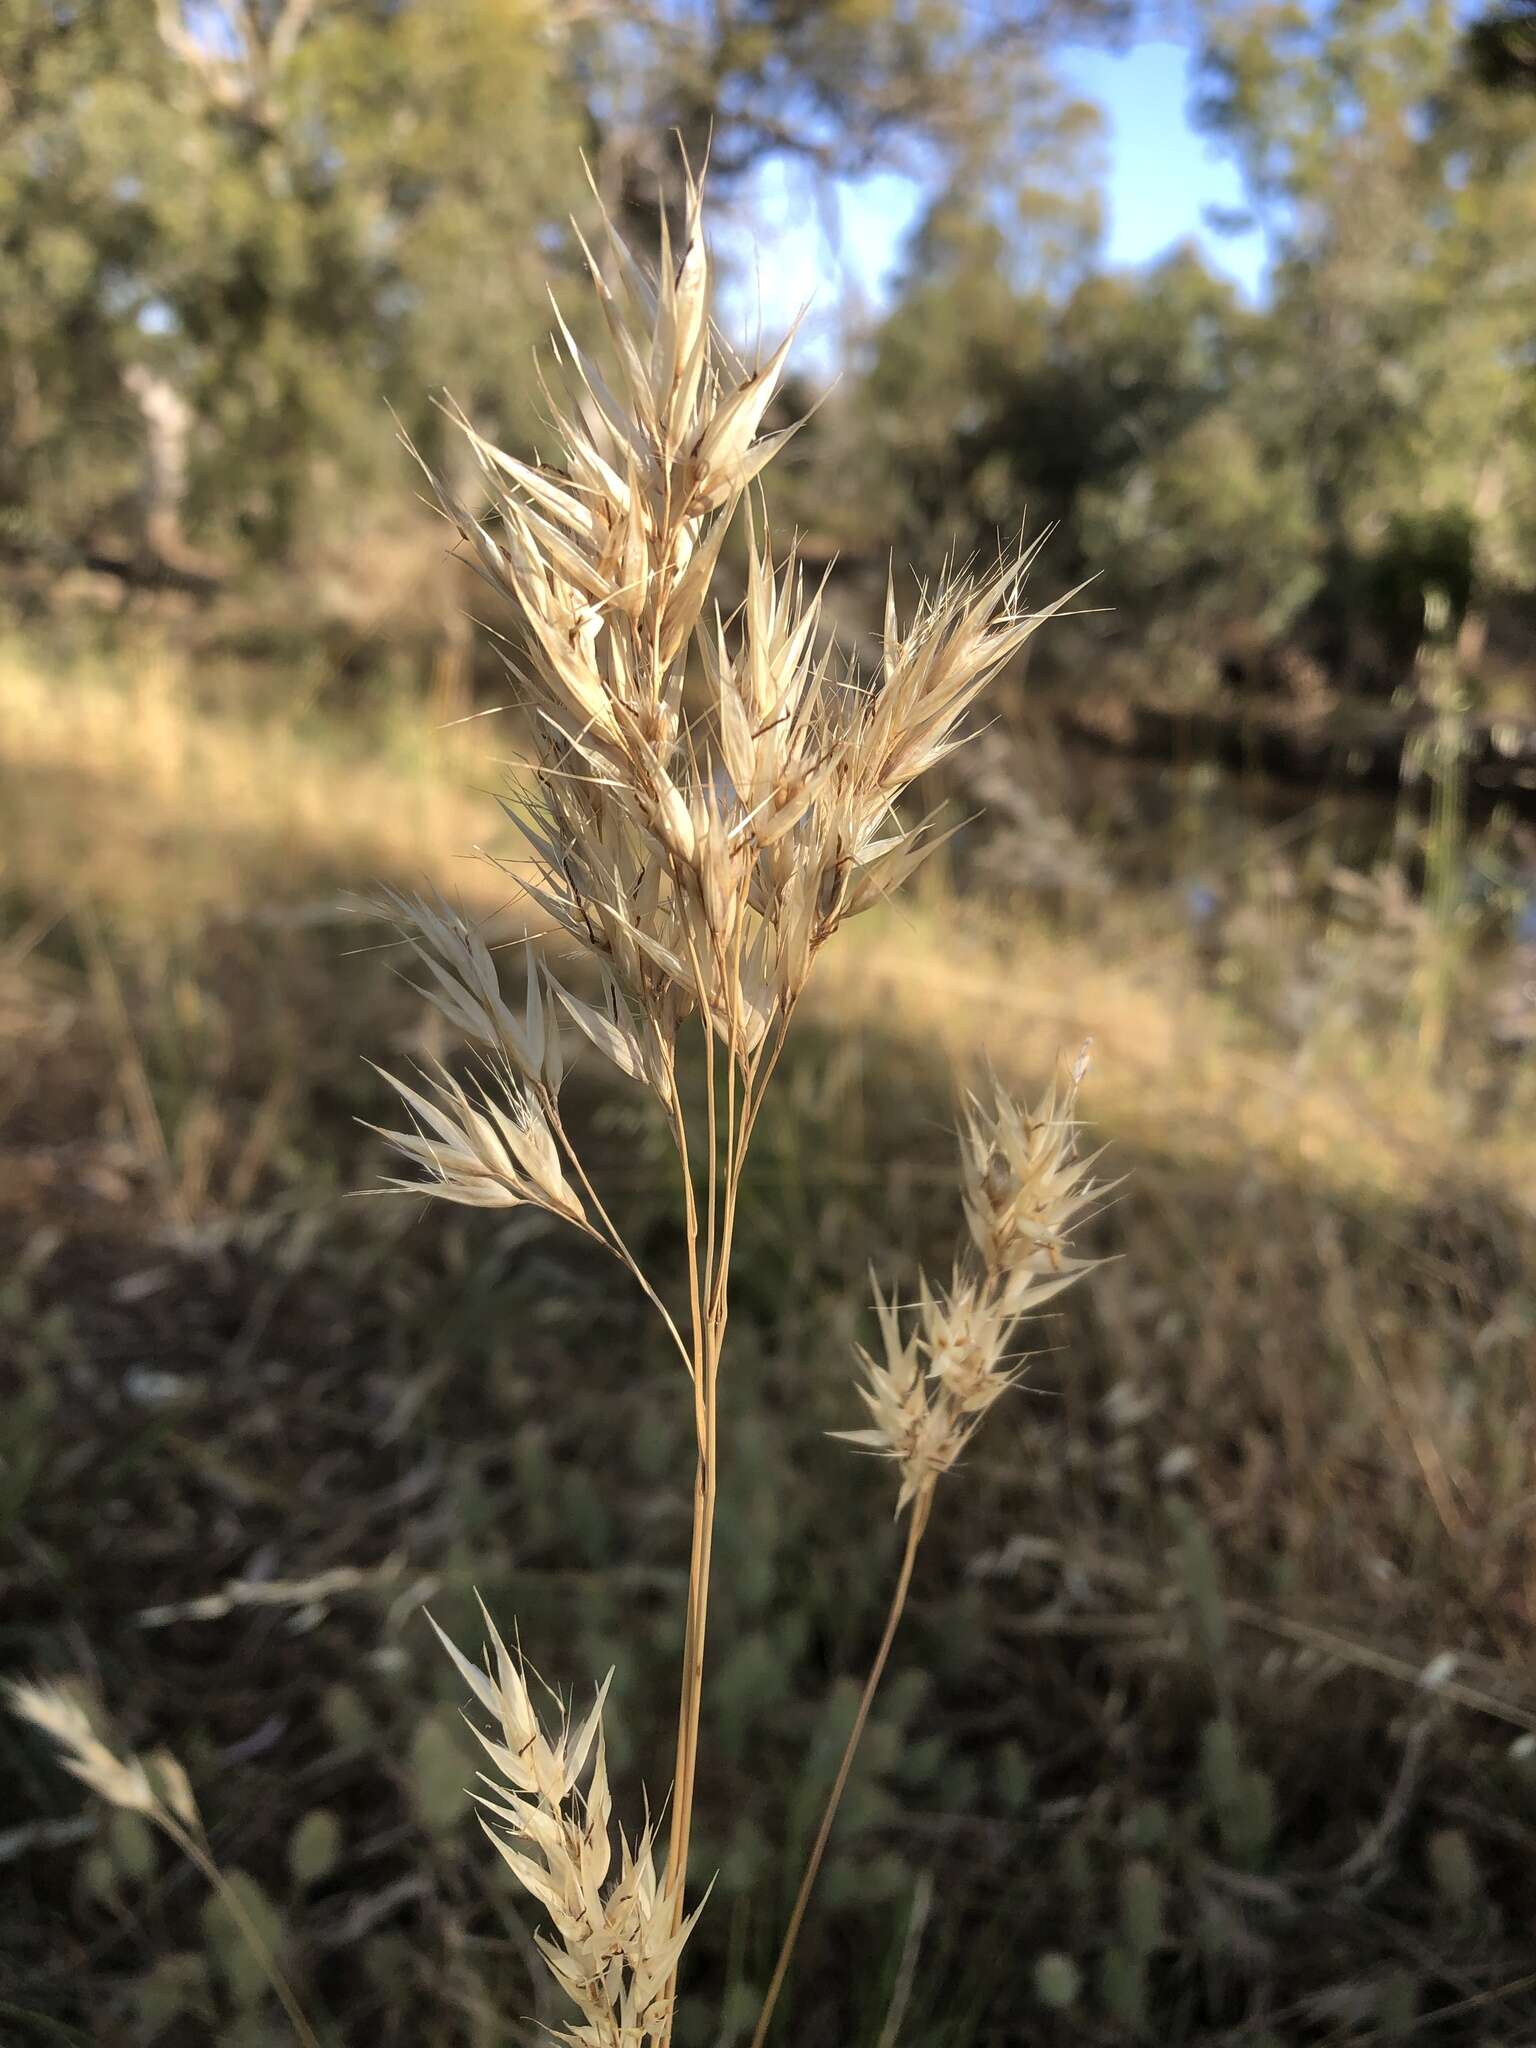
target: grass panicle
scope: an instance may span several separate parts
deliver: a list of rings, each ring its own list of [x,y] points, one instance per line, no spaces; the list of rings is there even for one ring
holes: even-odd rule
[[[302,2048],[322,2048],[267,1938],[249,1908],[239,1885],[227,1878],[214,1859],[191,1781],[179,1760],[164,1748],[144,1757],[117,1751],[100,1731],[100,1717],[79,1687],[39,1681],[20,1681],[6,1687],[11,1710],[54,1742],[66,1769],[112,1808],[141,1817],[160,1829],[199,1871],[228,1915],[236,1935],[277,1998]]]
[[[421,995],[473,1051],[469,1074],[387,1075],[410,1126],[377,1131],[410,1168],[386,1188],[480,1209],[539,1208],[608,1247],[661,1315],[683,1369],[696,1454],[684,1636],[666,1846],[651,1816],[627,1832],[615,1819],[602,1722],[607,1679],[583,1720],[539,1721],[522,1664],[485,1618],[492,1650],[482,1670],[444,1640],[476,1707],[491,1720],[479,1806],[486,1833],[549,1924],[536,1949],[576,2016],[557,2036],[582,2048],[669,2048],[679,1959],[703,1905],[688,1898],[719,1474],[720,1380],[740,1191],[759,1114],[816,958],[845,923],[891,895],[943,839],[937,814],[906,815],[908,792],[959,747],[975,700],[1050,613],[1025,604],[1026,550],[988,574],[948,573],[903,611],[891,577],[873,675],[840,654],[794,546],[776,545],[755,482],[796,429],[768,423],[793,335],[749,364],[713,325],[700,187],[686,171],[681,237],[649,271],[607,219],[588,265],[606,359],[586,354],[558,309],[547,395],[552,459],[534,464],[495,447],[454,411],[479,473],[478,503],[428,474],[470,564],[513,613],[510,659],[527,719],[527,759],[502,804],[522,851],[497,857],[549,934],[526,940],[511,996],[481,927],[444,901],[389,891],[383,901]],[[960,1180],[972,1246],[946,1289],[921,1280],[914,1314],[875,1294],[884,1357],[862,1355],[872,1427],[854,1439],[896,1461],[907,1536],[895,1597],[756,2031],[766,2033],[847,1775],[901,1616],[938,1477],[954,1467],[981,1418],[1017,1375],[1007,1347],[1017,1325],[1088,1268],[1069,1248],[1071,1228],[1095,1194],[1073,1121],[1079,1072],[1030,1117],[997,1085],[963,1110]],[[622,1237],[560,1113],[561,1083],[579,1047],[592,1048],[658,1104],[678,1163],[684,1213],[685,1297],[675,1311]],[[156,1819],[227,1894],[177,1780],[109,1750],[68,1695],[33,1686],[15,1703],[58,1741],[75,1772],[105,1798]],[[716,572],[737,515],[744,515],[745,591],[725,605]],[[685,1107],[684,1056],[703,1067],[703,1111]],[[312,2040],[276,1965],[263,1953],[290,2019]]]
[[[858,1352],[871,1427],[837,1433],[844,1441],[895,1463],[898,1472],[897,1515],[908,1517],[905,1548],[882,1634],[799,1887],[753,2037],[753,2048],[765,2042],[849,1777],[902,1618],[939,1480],[954,1469],[986,1413],[1019,1379],[1020,1367],[1010,1343],[1020,1322],[1090,1270],[1096,1262],[1071,1254],[1071,1229],[1100,1191],[1090,1177],[1094,1159],[1077,1156],[1076,1097],[1088,1065],[1085,1045],[1063,1091],[1052,1087],[1031,1115],[993,1077],[987,1096],[967,1099],[960,1132],[960,1182],[971,1245],[959,1256],[949,1286],[936,1289],[921,1275],[915,1304],[906,1313],[874,1283],[874,1304],[884,1356]]]
[[[585,1791],[529,1718],[521,1676],[498,1642],[495,1686],[459,1660],[461,1674],[508,1731],[493,1755],[515,1794],[492,1810],[523,1848],[497,1844],[557,1929],[543,1954],[584,2017],[573,2041],[669,2042],[696,1785],[718,1471],[719,1382],[738,1195],[761,1103],[816,957],[842,924],[898,888],[940,840],[934,815],[906,822],[901,799],[961,743],[966,712],[1047,615],[1024,604],[1025,552],[988,577],[947,576],[902,620],[890,580],[877,676],[864,679],[835,649],[793,546],[777,553],[751,486],[794,429],[763,430],[791,339],[749,367],[712,325],[700,186],[688,175],[681,246],[649,273],[605,219],[602,256],[588,262],[611,360],[599,367],[556,310],[560,392],[547,392],[557,460],[535,466],[492,446],[459,414],[487,497],[477,509],[428,472],[472,566],[512,609],[532,759],[503,807],[522,835],[525,859],[505,861],[576,969],[526,956],[521,1017],[508,1004],[484,939],[448,907],[393,896],[387,905],[427,981],[423,993],[494,1065],[474,1096],[445,1074],[428,1095],[395,1080],[419,1128],[387,1136],[428,1178],[393,1184],[479,1207],[530,1202],[607,1240],[659,1308],[663,1300],[603,1211],[556,1107],[568,1029],[651,1094],[667,1119],[682,1177],[688,1268],[687,1334],[663,1307],[691,1383],[697,1460],[670,1837],[660,1894],[652,1883],[649,1821],[606,1895],[610,1797],[596,1715],[576,1747],[597,1756]],[[1014,1375],[1005,1350],[1014,1326],[1087,1268],[1066,1253],[1067,1231],[1093,1194],[1071,1121],[1080,1072],[1030,1119],[998,1088],[965,1110],[961,1180],[977,1265],[937,1292],[924,1279],[914,1326],[876,1294],[886,1358],[864,1360],[873,1428],[854,1437],[897,1460],[910,1535],[896,1603],[855,1731],[856,1743],[898,1619],[934,1485]],[[690,1135],[679,1082],[680,1035],[692,1019],[703,1028],[706,1129]],[[745,596],[729,611],[712,599],[726,530],[747,507]],[[804,1905],[803,1895],[758,2028],[765,2032]],[[841,1778],[805,1881],[808,1892],[840,1796]]]

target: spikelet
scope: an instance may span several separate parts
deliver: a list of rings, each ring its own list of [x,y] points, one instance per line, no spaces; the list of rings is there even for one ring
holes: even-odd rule
[[[1088,1061],[1085,1046],[1060,1097],[1054,1085],[1031,1113],[1025,1113],[992,1076],[987,1101],[971,1094],[964,1108],[960,1144],[961,1188],[967,1223],[984,1271],[1007,1280],[1006,1298],[1014,1313],[1040,1306],[1086,1268],[1068,1253],[1068,1234],[1086,1207],[1107,1191],[1089,1177],[1100,1155],[1077,1156],[1076,1095]]]
[[[408,947],[432,977],[429,986],[417,989],[464,1035],[500,1054],[511,1070],[524,1080],[557,1096],[565,1070],[557,1007],[541,980],[533,946],[525,943],[526,994],[522,1019],[515,1016],[503,999],[498,972],[482,936],[444,902],[434,906],[421,897],[408,898],[387,889],[382,895]]]
[[[929,1494],[941,1476],[953,1468],[986,1412],[1019,1378],[1010,1346],[1017,1323],[1098,1263],[1070,1254],[1070,1230],[1088,1204],[1105,1191],[1089,1177],[1094,1160],[1076,1157],[1075,1097],[1087,1064],[1085,1047],[1060,1098],[1052,1087],[1032,1114],[1024,1111],[993,1077],[986,1102],[973,1095],[966,1105],[960,1139],[962,1196],[972,1244],[970,1265],[959,1264],[947,1288],[934,1289],[924,1276],[907,1319],[874,1288],[883,1357],[859,1349],[860,1392],[874,1426],[840,1433],[842,1439],[895,1462],[899,1470],[898,1515]]]
[[[589,1228],[581,1199],[563,1173],[559,1150],[541,1101],[506,1069],[486,1068],[474,1097],[447,1072],[427,1081],[435,1100],[393,1075],[383,1075],[417,1117],[418,1129],[408,1133],[370,1125],[410,1162],[426,1171],[427,1179],[391,1180],[384,1184],[389,1191],[425,1195],[482,1208],[540,1207],[582,1228]]]
[[[833,1433],[859,1448],[897,1461],[900,1477],[897,1511],[898,1515],[953,1462],[960,1449],[947,1411],[930,1396],[918,1329],[912,1326],[904,1333],[896,1303],[885,1300],[872,1278],[874,1304],[881,1331],[883,1357],[878,1358],[860,1346],[857,1355],[865,1375],[858,1391],[870,1413],[873,1427]],[[925,1278],[919,1281],[920,1314],[925,1318],[933,1300]]]
[[[202,1823],[190,1781],[181,1763],[167,1750],[158,1750],[146,1757],[118,1753],[99,1732],[96,1719],[80,1687],[42,1681],[15,1681],[6,1686],[7,1701],[14,1712],[50,1737],[58,1745],[65,1768],[111,1805],[140,1814],[164,1826],[173,1821],[200,1836]]]
[[[656,1877],[654,1827],[649,1817],[633,1842],[613,1823],[601,1714],[613,1673],[606,1677],[586,1718],[574,1726],[564,1710],[552,1735],[543,1727],[531,1701],[525,1671],[485,1615],[491,1646],[483,1671],[463,1656],[439,1628],[437,1633],[474,1698],[495,1724],[495,1734],[475,1730],[493,1768],[481,1778],[490,1789],[476,1794],[486,1833],[513,1874],[548,1913],[552,1934],[535,1937],[552,1975],[577,2008],[581,2020],[555,2036],[580,2048],[650,2048],[669,2032],[672,1974],[700,1910],[679,1922]]]
[[[465,508],[437,477],[432,485],[477,568],[513,605],[525,630],[534,711],[591,769],[621,776],[655,828],[664,826],[681,719],[682,655],[702,612],[730,516],[751,480],[787,437],[757,433],[780,382],[791,337],[755,370],[740,362],[714,331],[708,317],[709,276],[699,187],[688,176],[682,253],[674,264],[664,245],[660,275],[653,283],[606,219],[607,264],[587,250],[591,281],[608,335],[615,382],[583,352],[555,308],[565,391],[550,397],[550,417],[563,457],[558,465],[534,466],[495,448],[461,420],[494,506],[497,532]]]
[[[234,1930],[279,2000],[302,2048],[321,2048],[320,2040],[305,2016],[267,1938],[234,1883],[221,1872],[214,1861],[190,1779],[178,1759],[163,1748],[144,1757],[119,1753],[99,1732],[95,1713],[79,1685],[26,1681],[7,1684],[5,1694],[12,1710],[45,1733],[59,1746],[66,1769],[110,1804],[141,1816],[160,1828],[192,1862],[229,1912]]]
[[[484,489],[476,506],[427,473],[471,565],[513,612],[510,667],[524,691],[529,756],[522,782],[502,800],[525,851],[502,863],[562,942],[558,974],[528,953],[521,1012],[508,1003],[484,939],[445,905],[393,896],[389,905],[425,978],[422,991],[486,1061],[472,1087],[441,1071],[419,1088],[392,1079],[417,1127],[381,1133],[425,1178],[390,1185],[480,1207],[537,1204],[610,1246],[660,1309],[694,1384],[701,1453],[711,1439],[740,1167],[776,1056],[819,952],[845,923],[897,889],[944,838],[936,816],[905,818],[907,791],[959,747],[975,700],[1051,612],[1025,606],[1026,552],[989,575],[947,574],[901,618],[892,586],[875,674],[838,655],[793,547],[776,556],[750,487],[796,429],[764,430],[793,334],[755,364],[742,360],[712,325],[700,187],[686,168],[681,243],[674,254],[665,222],[654,276],[603,217],[600,253],[583,247],[607,346],[601,363],[584,351],[556,306],[549,460],[531,463],[497,448],[458,413]],[[521,1669],[492,1630],[494,1675],[449,1652],[499,1734],[481,1737],[493,1768],[480,1802],[501,1856],[550,1917],[539,1948],[580,2016],[559,2038],[589,2048],[661,2048],[671,2037],[674,1969],[694,1921],[682,1915],[697,1738],[712,1494],[698,1495],[668,1883],[658,1887],[650,1819],[632,1841],[613,1828],[599,1700],[579,1728],[540,1726]],[[896,1462],[914,1544],[933,1488],[1015,1376],[1006,1349],[1016,1320],[1086,1268],[1067,1251],[1068,1228],[1092,1190],[1075,1158],[1070,1097],[1025,1119],[996,1086],[966,1109],[962,1169],[975,1258],[942,1289],[923,1281],[914,1315],[875,1292],[882,1350],[861,1355],[870,1425],[851,1440]],[[684,1170],[691,1267],[691,1346],[617,1232],[558,1114],[564,1025],[659,1101]],[[697,1193],[676,1067],[680,1033],[696,1023],[708,1043],[710,1177],[701,1269]],[[747,503],[746,595],[729,615],[709,602],[728,528]],[[726,1143],[718,1146],[715,1042],[729,1054]]]
[[[21,1681],[7,1687],[11,1709],[51,1737],[61,1751],[65,1768],[108,1802],[123,1809],[151,1816],[158,1802],[144,1763],[134,1755],[120,1756],[99,1736],[92,1716],[78,1690],[44,1682]]]

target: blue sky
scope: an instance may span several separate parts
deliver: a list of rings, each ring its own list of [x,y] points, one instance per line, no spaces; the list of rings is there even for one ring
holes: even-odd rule
[[[1261,288],[1265,256],[1262,236],[1256,230],[1240,236],[1218,235],[1202,224],[1206,207],[1240,208],[1245,197],[1237,170],[1187,119],[1190,55],[1187,47],[1169,42],[1148,42],[1119,57],[1092,50],[1069,51],[1061,69],[1073,89],[1104,107],[1109,125],[1108,231],[1106,253],[1110,263],[1136,265],[1157,257],[1173,243],[1195,236],[1212,265],[1233,277],[1254,297]]]
[[[1059,68],[1067,86],[1101,106],[1106,116],[1106,262],[1133,267],[1150,262],[1176,243],[1194,238],[1214,267],[1233,277],[1251,297],[1262,291],[1265,256],[1260,234],[1218,235],[1203,223],[1207,206],[1239,207],[1243,194],[1236,170],[1189,123],[1186,111],[1190,85],[1187,47],[1154,40],[1119,56],[1081,47],[1064,51]],[[921,194],[910,181],[887,174],[838,190],[841,246],[834,251],[806,193],[774,164],[761,175],[755,197],[757,259],[755,278],[745,237],[733,246],[747,261],[748,275],[730,296],[732,321],[750,333],[756,322],[760,292],[762,325],[771,334],[814,296],[804,336],[807,366],[835,361],[841,308],[851,298],[870,310],[883,303]]]

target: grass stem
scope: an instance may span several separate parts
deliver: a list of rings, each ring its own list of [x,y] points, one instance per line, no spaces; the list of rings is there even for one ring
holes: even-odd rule
[[[763,2048],[788,1972],[802,1924],[863,1735],[908,1598],[916,1559],[932,1508],[932,1483],[913,1501],[902,1562],[883,1631],[799,1887],[750,2047]]]
[[[228,1911],[247,1945],[263,1970],[303,2048],[321,2048],[320,2039],[308,2021],[282,1969],[245,1906],[237,1887],[231,1884],[209,1854],[201,1847],[194,1835],[167,1814],[157,1814],[158,1822],[201,1874]]]

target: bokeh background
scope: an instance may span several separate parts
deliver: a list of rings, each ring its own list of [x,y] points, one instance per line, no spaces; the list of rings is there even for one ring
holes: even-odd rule
[[[379,1174],[377,1057],[444,1050],[357,902],[379,883],[437,886],[511,937],[523,914],[476,848],[501,844],[493,792],[519,742],[493,629],[420,502],[390,416],[449,465],[444,387],[507,447],[538,449],[547,288],[586,332],[576,235],[600,194],[644,247],[679,195],[678,143],[710,165],[723,322],[747,346],[814,293],[781,415],[813,414],[770,480],[770,515],[829,576],[829,616],[855,656],[877,624],[889,556],[919,574],[1036,533],[1041,600],[1094,579],[993,694],[990,721],[941,788],[962,828],[905,901],[854,926],[827,959],[763,1134],[741,1224],[698,1872],[716,1885],[689,1959],[686,2048],[743,2041],[880,1620],[894,1556],[887,1483],[826,1437],[848,1422],[869,1264],[896,1283],[953,1241],[953,1081],[985,1060],[1031,1091],[1091,1035],[1086,1107],[1124,1180],[1095,1233],[1111,1262],[1040,1331],[1040,1355],[942,1503],[780,2025],[803,2048],[1415,2042],[1530,2048],[1536,2021],[1536,26],[1530,0],[560,0],[0,0],[0,1665],[90,1678],[131,1743],[175,1748],[197,1783],[218,1851],[339,2044],[491,2048],[541,2039],[529,1912],[466,1815],[472,1752],[421,1605],[469,1639],[477,1586],[549,1680],[572,1688],[618,1665],[610,1736],[628,1810],[665,1789],[692,1469],[687,1405],[637,1298],[548,1225],[350,1198]],[[0,2034],[6,2041],[262,2045],[285,2037],[199,1882],[132,1819],[91,1809],[30,1735],[0,1726]],[[628,1232],[664,1274],[681,1247],[664,1139],[626,1095],[581,1069],[575,1110]]]

